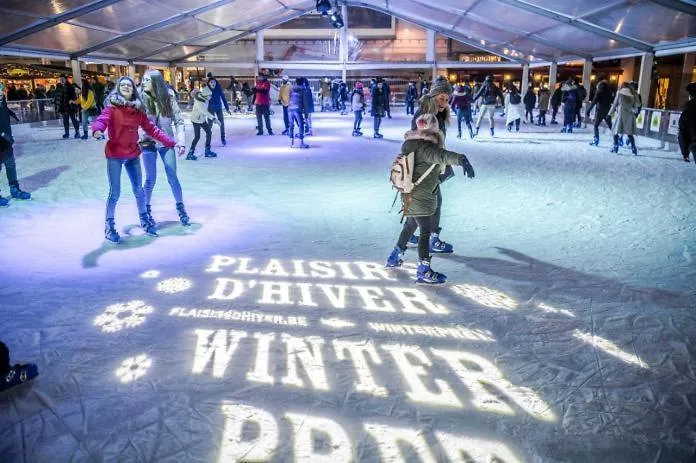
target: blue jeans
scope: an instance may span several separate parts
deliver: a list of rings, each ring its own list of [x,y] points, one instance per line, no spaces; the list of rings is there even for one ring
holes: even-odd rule
[[[373,119],[374,133],[377,134],[379,133],[382,117],[376,116],[374,116]]]
[[[128,160],[109,158],[107,160],[107,173],[109,184],[109,192],[106,209],[106,219],[113,219],[116,205],[120,195],[121,171],[124,166],[130,179],[133,192],[136,199],[139,214],[145,213],[146,211],[142,181],[142,172],[139,157]]]
[[[303,115],[300,111],[289,111],[289,134],[290,138],[294,138],[294,133],[295,123],[298,127],[298,137],[303,141],[305,130],[305,125]]]
[[[175,199],[176,203],[183,203],[183,195],[181,186],[177,176],[176,155],[174,149],[162,147],[155,151],[151,150],[143,150],[142,155],[146,176],[144,187],[145,204],[150,204],[153,190],[156,182],[157,172],[157,165],[156,161],[158,152],[163,162],[168,181]]]
[[[354,111],[354,117],[355,115],[354,124],[354,131],[358,131],[360,130],[363,116],[363,114],[361,110],[359,111]]]

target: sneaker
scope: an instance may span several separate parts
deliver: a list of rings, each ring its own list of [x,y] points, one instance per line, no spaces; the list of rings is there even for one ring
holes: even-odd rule
[[[401,267],[403,263],[403,259],[402,259],[404,252],[396,246],[389,256],[385,265],[385,268],[394,268]]]
[[[383,135],[379,133],[375,133],[373,136],[373,138],[379,139],[383,138]]]
[[[69,133],[65,133],[62,137],[64,139],[69,139]]]
[[[438,272],[433,271],[430,266],[430,258],[426,259],[422,259],[419,264],[417,268],[417,283],[434,284],[444,284],[447,279],[446,275]]]
[[[20,189],[19,186],[11,186],[10,191],[11,189],[11,197],[15,199],[26,200],[32,199],[31,198],[31,194]]]
[[[207,158],[213,158],[217,157],[217,153],[214,152],[209,149],[206,149],[204,156]]]
[[[4,197],[0,196],[0,207],[9,207],[10,202],[9,199]],[[687,161],[688,163],[688,160]]]
[[[591,146],[598,146],[599,144],[599,137],[594,137],[592,141],[590,143]]]
[[[419,235],[418,235],[415,234],[411,236],[408,241],[409,244],[417,245],[419,241]]]
[[[189,151],[189,152],[187,155],[186,160],[196,161],[198,159],[196,155],[195,155],[193,151]]]
[[[438,234],[433,233],[430,237],[430,252],[435,253],[453,253],[453,246],[450,244],[440,240]]]
[[[15,364],[7,373],[0,375],[0,390],[6,390],[10,388],[27,382],[32,380],[38,376],[38,367],[34,364],[23,364],[25,365]]]

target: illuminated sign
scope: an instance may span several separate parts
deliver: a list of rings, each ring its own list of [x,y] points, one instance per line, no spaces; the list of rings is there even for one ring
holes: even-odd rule
[[[331,417],[303,406],[301,397],[315,404],[332,403],[338,395],[342,408],[365,401],[372,408],[399,406],[423,414],[460,416],[469,413],[549,423],[558,421],[556,413],[540,393],[504,375],[505,363],[483,354],[498,342],[495,332],[468,324],[463,306],[508,317],[528,311],[531,317],[576,317],[571,310],[539,301],[522,303],[503,291],[468,283],[436,288],[412,285],[413,266],[389,270],[375,262],[274,259],[260,260],[246,256],[214,255],[198,275],[170,276],[152,268],[139,275],[163,305],[141,299],[107,306],[93,321],[95,327],[105,333],[124,335],[157,317],[187,326],[179,342],[189,347],[188,371],[200,381],[235,386],[230,397],[219,405],[225,427],[220,428],[218,461],[265,461],[291,455],[291,461],[355,461],[368,444],[381,461],[402,461],[415,457],[423,461],[486,461],[522,462],[516,452],[501,441],[460,433],[455,427],[419,429],[391,415],[356,417],[348,424],[342,412]],[[582,347],[604,352],[629,365],[649,368],[642,359],[608,340],[577,329],[568,336]],[[114,368],[117,382],[136,383],[156,369],[158,356],[133,351]],[[237,395],[239,391],[254,391],[252,397]],[[264,404],[254,403],[253,396],[264,397]],[[272,405],[276,396],[285,406]]]
[[[481,54],[459,54],[459,62],[474,63],[499,63],[504,61],[500,56],[495,55]]]

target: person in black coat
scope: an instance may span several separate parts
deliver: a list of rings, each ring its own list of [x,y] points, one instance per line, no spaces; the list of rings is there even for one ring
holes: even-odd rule
[[[310,148],[304,143],[305,125],[305,121],[307,113],[307,99],[306,94],[308,90],[305,85],[305,78],[298,77],[295,84],[291,89],[290,94],[290,98],[288,106],[289,122],[288,133],[291,140],[291,147],[294,147],[294,129],[296,123],[299,129],[298,136],[300,140],[299,148]]]
[[[19,120],[15,113],[8,107],[5,92],[4,84],[0,82],[0,170],[4,165],[10,189],[11,197],[15,199],[27,200],[31,198],[31,194],[21,190],[19,186],[13,149],[14,140],[12,134],[12,130],[9,117],[13,117],[18,123]],[[0,196],[0,207],[5,207],[9,206],[9,200]]]
[[[562,102],[564,105],[564,126],[561,133],[572,133],[576,114],[576,110],[579,99],[578,88],[573,78],[569,77],[564,83],[561,88],[562,92]]]
[[[536,104],[536,96],[534,92],[533,87],[530,85],[527,91],[524,96],[523,101],[525,108],[525,122],[533,123],[534,119],[533,110]]]
[[[556,116],[562,101],[562,95],[561,84],[558,84],[551,97],[552,115],[552,119],[550,124],[557,125]]]
[[[390,110],[391,92],[389,84],[385,81],[383,81],[383,86],[386,102],[386,114],[389,119],[391,119],[392,118]]]
[[[386,115],[387,111],[388,103],[384,88],[383,82],[380,79],[372,90],[372,100],[371,115],[374,121],[374,138],[383,138],[383,135],[379,131],[382,118]]]
[[[415,111],[415,103],[418,97],[418,92],[414,82],[410,81],[407,88],[405,98],[406,107],[407,115],[413,115]]]
[[[612,121],[609,113],[613,100],[612,91],[608,83],[603,77],[598,83],[590,105],[586,112],[586,117],[589,118],[592,110],[596,105],[597,109],[593,125],[594,131],[594,139],[589,145],[598,146],[599,142],[599,126],[603,120],[609,129],[612,130]]]
[[[75,138],[79,138],[79,123],[77,117],[79,105],[77,103],[77,96],[74,85],[67,82],[67,78],[64,74],[60,76],[60,82],[56,89],[55,98],[55,102],[56,112],[62,115],[64,130],[63,138],[65,139],[69,138],[69,121],[71,121],[75,131]]]
[[[696,82],[692,82],[688,84],[686,89],[689,94],[689,100],[685,105],[683,111],[680,116],[678,138],[681,153],[685,162],[690,162],[689,157],[689,153],[693,154],[695,164],[696,162]]]
[[[577,128],[582,128],[582,110],[583,104],[587,96],[587,91],[585,87],[580,83],[577,87],[578,99],[576,103],[576,114],[577,124],[574,126]]]

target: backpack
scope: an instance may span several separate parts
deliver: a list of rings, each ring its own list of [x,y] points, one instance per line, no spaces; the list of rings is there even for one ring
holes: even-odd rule
[[[510,104],[516,105],[521,103],[521,97],[519,93],[512,93],[510,96]]]
[[[421,183],[433,170],[438,164],[432,164],[414,183],[413,178],[413,174],[415,162],[415,152],[405,154],[401,154],[397,156],[392,165],[390,176],[390,180],[393,189],[397,190],[392,206],[396,203],[399,193],[406,194],[407,196],[402,209],[402,220],[407,213],[413,189]]]

